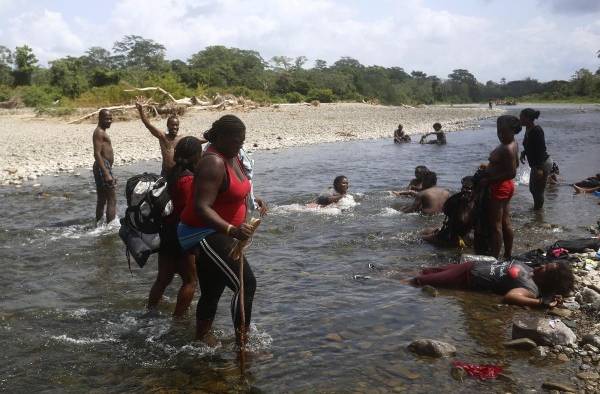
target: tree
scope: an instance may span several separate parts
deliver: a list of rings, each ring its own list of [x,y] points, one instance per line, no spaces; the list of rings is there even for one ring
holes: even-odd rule
[[[51,82],[52,85],[60,89],[62,95],[72,98],[75,98],[85,91],[88,87],[88,82],[84,70],[81,58],[68,57],[60,59],[50,62]]]
[[[85,66],[89,68],[110,68],[113,66],[112,61],[111,52],[101,47],[94,46],[96,47],[91,47],[86,51],[86,55],[82,56],[82,60]]]
[[[126,35],[122,40],[114,43],[113,50],[116,54],[112,59],[119,67],[137,67],[148,70],[155,71],[159,71],[165,68],[166,64],[164,58],[166,49],[163,45],[150,39],[146,39],[140,36],[134,35]]]
[[[425,79],[427,78],[427,74],[421,71],[412,71],[411,74],[412,77],[416,79]]]
[[[314,68],[317,70],[323,70],[327,68],[327,62],[324,60],[320,59],[316,59],[314,63]]]
[[[20,47],[15,48],[14,60],[15,70],[13,71],[14,81],[15,85],[19,86],[22,85],[31,85],[31,77],[36,67],[38,61],[32,50],[29,46],[25,45]]]
[[[4,46],[0,46],[0,85],[13,85],[12,66],[13,61],[12,56],[12,52],[8,48]]]
[[[288,72],[291,68],[293,59],[291,57],[283,56],[273,56],[270,61],[274,64],[274,69],[282,69]]]
[[[306,56],[299,56],[294,60],[294,64],[293,68],[294,70],[298,70],[302,68],[303,66],[308,60]]]

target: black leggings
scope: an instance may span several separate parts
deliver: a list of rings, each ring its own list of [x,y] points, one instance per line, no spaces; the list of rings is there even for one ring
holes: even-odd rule
[[[234,292],[230,308],[235,329],[240,329],[239,296],[239,268],[240,264],[232,259],[229,255],[235,240],[221,233],[213,233],[200,242],[199,250],[196,265],[201,294],[197,306],[196,316],[198,320],[211,320],[215,317],[219,300],[226,286]],[[252,305],[256,286],[256,279],[244,255],[244,301],[245,323],[248,327],[251,320]]]
[[[548,176],[547,172],[541,169],[536,168],[532,168],[530,172],[529,189],[531,193],[534,200],[534,210],[538,210],[542,208],[544,204],[544,194],[546,186]],[[539,174],[539,171],[542,171],[542,174]]]

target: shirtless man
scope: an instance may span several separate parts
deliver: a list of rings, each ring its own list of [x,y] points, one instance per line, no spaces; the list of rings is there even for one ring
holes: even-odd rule
[[[516,171],[518,164],[518,146],[513,136],[521,131],[522,126],[518,118],[511,115],[502,115],[497,120],[497,134],[500,144],[490,153],[489,162],[484,168],[481,181],[481,186],[489,186],[490,192],[490,199],[488,207],[488,220],[492,227],[491,232],[491,255],[498,258],[504,241],[504,259],[511,259],[513,240],[513,233],[510,216],[509,203],[515,189],[513,180],[516,175]]]
[[[178,134],[179,128],[179,119],[174,115],[169,116],[167,120],[167,133],[165,133],[154,126],[147,118],[143,110],[144,98],[140,96],[136,98],[136,102],[135,104],[140,116],[141,121],[142,121],[151,134],[159,140],[162,158],[162,166],[161,175],[166,176],[168,172],[172,169],[175,164],[173,159],[175,147],[181,138]]]
[[[435,172],[430,171],[424,175],[422,180],[423,190],[419,192],[409,191],[405,194],[414,196],[414,203],[410,206],[402,211],[406,213],[419,212],[426,214],[436,214],[442,212],[444,204],[450,195],[448,190],[436,186],[437,182],[437,176]]]
[[[427,133],[421,137],[420,144],[434,144],[443,145],[447,144],[446,137],[443,131],[441,131],[442,127],[443,126],[439,123],[437,122],[433,124],[434,132]],[[435,140],[431,140],[426,142],[426,138],[431,135],[436,135],[436,139]]]
[[[114,160],[114,154],[110,138],[107,133],[107,129],[110,128],[112,121],[112,115],[109,110],[103,109],[99,111],[99,118],[97,126],[93,133],[94,162],[93,171],[97,191],[96,224],[102,219],[105,204],[106,206],[106,222],[107,224],[113,221],[116,215],[116,198],[115,189],[116,181],[112,173],[112,167]]]

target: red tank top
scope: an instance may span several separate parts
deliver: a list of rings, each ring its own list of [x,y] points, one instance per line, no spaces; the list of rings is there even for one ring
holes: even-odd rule
[[[228,160],[210,146],[205,153],[217,154],[222,157],[224,161],[229,182],[227,189],[218,194],[212,206],[222,219],[234,226],[239,226],[245,221],[247,206],[246,198],[252,188],[250,182],[244,175],[244,180],[240,181],[233,167],[229,164]],[[206,223],[197,216],[195,206],[195,193],[189,193],[187,202],[181,216],[181,221],[189,226],[196,227],[209,227]],[[242,168],[240,163],[236,156],[236,163]]]

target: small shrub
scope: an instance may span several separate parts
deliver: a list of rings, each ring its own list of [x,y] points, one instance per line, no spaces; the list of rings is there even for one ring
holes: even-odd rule
[[[11,99],[14,95],[14,91],[9,86],[5,85],[0,85],[0,101],[7,101]]]
[[[309,90],[306,99],[310,101],[316,100],[322,103],[330,103],[335,101],[336,97],[331,89],[314,88]]]
[[[24,104],[28,107],[49,106],[56,100],[60,99],[60,94],[57,89],[50,86],[41,86],[33,85],[31,86],[24,86],[19,88],[18,90]]]
[[[305,101],[306,97],[300,93],[296,92],[290,92],[284,95],[285,99],[285,100],[290,103],[300,103]]]

